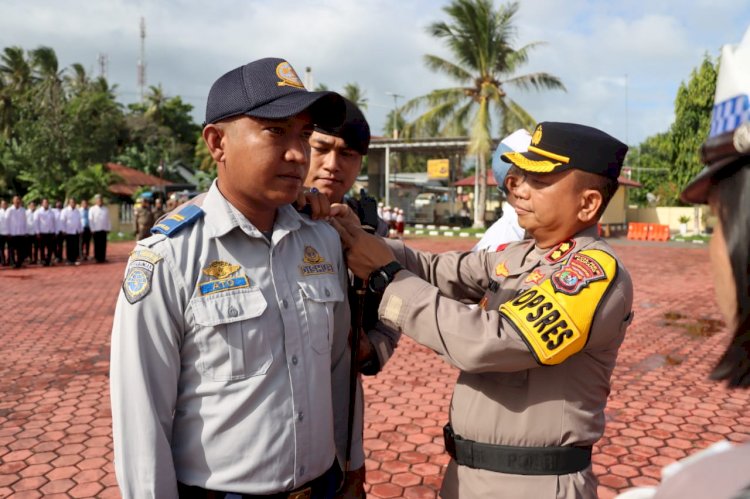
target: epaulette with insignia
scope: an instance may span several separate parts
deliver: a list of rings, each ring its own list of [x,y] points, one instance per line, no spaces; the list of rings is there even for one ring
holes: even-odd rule
[[[152,227],[151,232],[155,234],[162,234],[170,237],[183,228],[192,224],[203,216],[204,212],[201,208],[193,204],[188,204],[175,213],[167,216],[157,224]]]
[[[558,262],[564,258],[572,252],[576,245],[575,240],[567,240],[556,245],[545,257],[550,263],[554,263]]]

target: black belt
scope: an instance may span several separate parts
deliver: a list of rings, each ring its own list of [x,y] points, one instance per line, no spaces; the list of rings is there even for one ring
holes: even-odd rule
[[[338,487],[341,474],[338,464],[335,460],[334,463],[325,473],[293,491],[283,492],[267,495],[262,495],[244,494],[204,489],[198,486],[192,486],[177,482],[179,499],[224,499],[227,494],[234,494],[244,499],[321,499],[332,497],[332,493]]]
[[[591,447],[526,447],[499,445],[480,443],[464,439],[454,433],[449,422],[444,428],[445,449],[458,464],[474,468],[510,474],[529,475],[563,475],[581,471],[589,467],[591,463]]]

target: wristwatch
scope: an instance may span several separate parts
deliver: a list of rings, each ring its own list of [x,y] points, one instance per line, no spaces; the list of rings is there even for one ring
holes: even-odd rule
[[[392,261],[386,265],[377,269],[371,273],[369,277],[368,288],[374,293],[383,294],[386,288],[393,280],[397,272],[403,269],[402,265],[396,261]]]

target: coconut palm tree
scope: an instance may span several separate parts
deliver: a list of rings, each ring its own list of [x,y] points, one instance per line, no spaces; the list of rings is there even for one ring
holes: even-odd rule
[[[31,67],[22,48],[17,46],[5,47],[0,58],[0,77],[4,80],[7,87],[14,92],[22,92],[27,90],[32,81]]]
[[[41,46],[29,52],[31,61],[32,73],[37,83],[40,100],[40,105],[55,106],[61,104],[63,99],[62,74],[55,51],[51,47]]]
[[[359,84],[355,83],[348,83],[344,85],[344,86],[342,95],[349,100],[354,103],[363,111],[367,110],[367,105],[368,99],[365,95],[365,92],[360,88]]]
[[[5,139],[11,138],[13,126],[17,119],[17,111],[20,103],[24,98],[33,81],[29,63],[22,48],[14,46],[5,48],[0,56],[0,132]]]
[[[74,63],[70,66],[70,70],[68,74],[64,76],[64,81],[67,89],[71,95],[79,95],[89,88],[91,84],[91,80],[83,65],[79,63]]]
[[[521,127],[531,130],[535,124],[533,118],[506,93],[506,88],[527,89],[565,89],[559,78],[544,72],[516,75],[518,68],[528,61],[529,52],[540,44],[536,42],[517,48],[512,47],[516,31],[514,24],[519,4],[514,2],[495,8],[492,0],[454,0],[444,10],[450,18],[449,22],[442,21],[431,24],[427,29],[431,35],[444,41],[454,56],[455,62],[433,55],[425,55],[425,63],[433,71],[445,74],[458,82],[459,86],[436,90],[407,102],[402,109],[406,113],[422,108],[428,109],[407,127],[407,134],[418,135],[437,129],[441,135],[469,135],[470,143],[468,153],[477,156],[479,181],[477,209],[475,213],[475,227],[483,227],[486,195],[486,161],[491,151],[493,122],[502,136]]]

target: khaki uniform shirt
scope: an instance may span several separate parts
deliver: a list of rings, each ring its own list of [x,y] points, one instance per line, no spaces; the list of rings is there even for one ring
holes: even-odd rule
[[[157,234],[139,242],[131,256],[114,318],[111,359],[111,387],[116,474],[124,498],[176,498],[176,481],[213,490],[261,495],[291,490],[326,472],[337,454],[343,459],[346,428],[334,428],[334,414],[346,413],[346,401],[332,400],[332,392],[346,392],[349,355],[347,336],[350,324],[346,290],[347,275],[338,236],[330,226],[304,218],[288,206],[279,208],[270,241],[223,197],[214,183],[202,203],[203,217],[169,236]],[[353,458],[359,465],[364,459],[360,447]]]
[[[632,317],[632,281],[606,242],[597,237],[595,228],[589,228],[556,248],[538,249],[531,240],[512,243],[500,252],[424,254],[391,242],[398,259],[408,269],[400,272],[386,290],[379,311],[381,320],[436,351],[460,370],[450,409],[451,423],[456,434],[476,442],[514,446],[591,446],[602,436],[605,423],[604,412],[617,352]],[[447,470],[441,493],[443,497],[479,498],[484,497],[541,498],[596,497],[596,479],[590,468],[578,473],[559,476],[530,476],[499,473],[459,466],[453,460]],[[569,324],[561,326],[559,304],[565,305]],[[552,296],[557,304],[547,303],[540,296]],[[480,307],[465,306],[480,301]],[[552,291],[553,282],[561,291]]]

